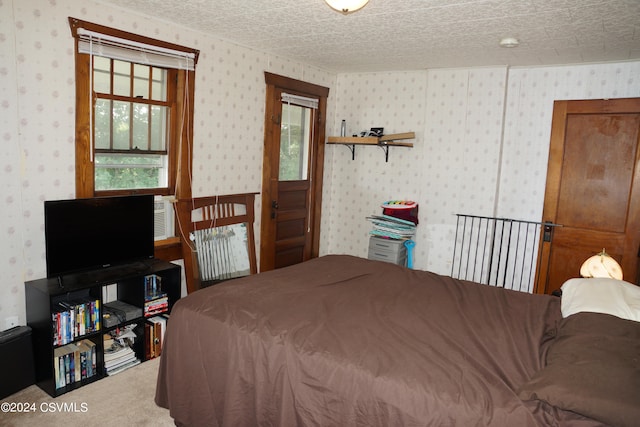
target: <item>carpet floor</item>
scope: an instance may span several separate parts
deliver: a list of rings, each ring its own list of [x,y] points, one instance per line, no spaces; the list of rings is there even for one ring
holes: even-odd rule
[[[0,400],[3,405],[0,414],[0,426],[15,427],[57,427],[128,426],[174,426],[168,410],[157,406],[154,400],[158,368],[160,358],[143,363],[118,374],[110,376],[60,396],[54,399],[35,385],[29,387],[12,395]],[[30,407],[28,412],[6,412],[6,403],[16,403],[13,408],[18,410],[21,405]]]

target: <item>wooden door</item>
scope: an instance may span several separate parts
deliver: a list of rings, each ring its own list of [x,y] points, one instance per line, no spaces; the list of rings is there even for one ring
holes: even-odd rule
[[[260,258],[260,271],[265,271],[298,263],[317,256],[319,251],[322,184],[324,153],[326,99],[329,89],[308,83],[272,74],[264,73],[267,85],[265,120],[265,139],[263,165]],[[297,160],[291,158],[291,153],[285,145],[294,141],[293,153]],[[304,104],[309,100],[316,100],[317,104],[312,107]],[[283,102],[283,94],[295,101]]]
[[[553,228],[550,241],[542,238],[539,254],[540,266],[536,288],[537,293],[551,293],[559,288],[567,279],[579,277],[580,266],[589,257],[601,252],[603,248],[621,264],[626,281],[637,283],[638,257],[640,246],[640,152],[638,148],[640,129],[640,98],[626,99],[566,101],[555,101],[554,106],[543,220],[560,225]]]

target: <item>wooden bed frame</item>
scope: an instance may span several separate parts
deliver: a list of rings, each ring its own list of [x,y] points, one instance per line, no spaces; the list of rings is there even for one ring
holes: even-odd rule
[[[217,227],[245,223],[247,227],[249,265],[251,274],[257,273],[254,230],[253,226],[254,220],[254,202],[256,193],[240,193],[242,194],[221,195],[182,199],[178,200],[175,205],[175,209],[178,221],[177,227],[180,238],[184,262],[187,292],[191,293],[203,287],[198,274],[198,267],[196,255],[193,245],[189,237],[193,231],[211,228],[212,223]],[[195,222],[194,218],[201,218]]]

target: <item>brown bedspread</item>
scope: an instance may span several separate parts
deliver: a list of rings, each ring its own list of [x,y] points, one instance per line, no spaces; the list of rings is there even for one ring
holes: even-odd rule
[[[172,312],[164,342],[155,403],[168,409],[178,425],[205,426],[511,426],[564,425],[595,426],[595,422],[535,401],[521,402],[515,390],[542,367],[545,350],[561,317],[558,298],[517,292],[457,280],[435,274],[349,256],[325,256],[295,266],[228,282],[196,292],[177,302]]]

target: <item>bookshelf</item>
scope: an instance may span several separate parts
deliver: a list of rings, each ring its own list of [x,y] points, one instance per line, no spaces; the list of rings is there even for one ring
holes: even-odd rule
[[[415,138],[415,132],[405,132],[403,133],[385,135],[380,137],[342,137],[332,136],[328,137],[327,144],[341,144],[347,146],[350,150],[352,154],[352,160],[355,160],[355,145],[370,145],[377,146],[383,149],[385,153],[385,161],[388,162],[389,151],[389,147],[413,147],[413,143],[407,142],[398,142]]]
[[[53,397],[66,393],[115,373],[121,368],[143,362],[160,354],[160,325],[153,329],[154,320],[164,319],[162,327],[166,327],[166,316],[181,295],[181,266],[158,259],[149,259],[128,264],[63,276],[62,278],[46,278],[25,282],[27,324],[32,328],[36,384]],[[110,342],[104,339],[117,333],[133,333],[134,339],[129,341],[126,363],[114,365],[112,353],[107,356],[107,367],[105,367],[105,352],[110,354]]]

